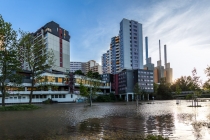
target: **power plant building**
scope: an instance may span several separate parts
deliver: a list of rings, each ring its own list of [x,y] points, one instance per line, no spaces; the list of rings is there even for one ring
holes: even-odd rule
[[[146,60],[146,64],[144,65],[144,69],[149,70],[153,70],[154,74],[154,78],[153,79],[155,83],[160,83],[163,78],[165,79],[166,83],[171,83],[172,81],[173,74],[173,70],[174,69],[170,68],[170,63],[167,63],[167,49],[165,44],[164,47],[164,59],[165,63],[163,67],[162,65],[161,54],[161,44],[159,39],[159,60],[157,61],[157,65],[155,68],[153,63],[151,63],[151,57],[148,58],[148,37],[145,37],[145,44]]]

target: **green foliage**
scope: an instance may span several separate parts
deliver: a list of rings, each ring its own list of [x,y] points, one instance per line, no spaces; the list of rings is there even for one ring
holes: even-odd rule
[[[171,90],[174,92],[176,92],[176,87],[178,86],[181,90],[182,91],[190,91],[193,84],[193,80],[191,76],[181,76],[180,78],[176,79],[176,80],[171,86]]]
[[[157,93],[157,97],[155,98],[160,99],[167,100],[168,99],[172,99],[171,88],[170,90],[170,85],[168,82],[167,84],[164,78],[163,79],[162,77],[161,82],[158,88]]]
[[[157,84],[154,82],[153,84],[154,94],[157,94],[158,88],[158,84]]]
[[[203,89],[206,91],[210,91],[210,80],[207,80],[203,85]]]
[[[22,79],[21,75],[17,73],[21,71],[21,65],[20,60],[19,62],[20,57],[19,53],[17,53],[20,48],[20,47],[17,42],[17,32],[14,30],[13,29],[11,23],[5,22],[2,16],[0,15],[0,58],[0,74],[1,72],[0,79],[0,88],[2,95],[2,106],[5,106],[5,98],[7,91],[6,87],[8,86],[15,86],[20,84]],[[10,85],[9,84],[10,81]]]
[[[88,87],[84,86],[81,82],[80,84],[80,95],[84,97],[87,97],[88,99],[90,92],[89,94]]]
[[[181,92],[181,87],[180,89],[179,85],[176,85],[176,93],[178,96]]]
[[[186,97],[187,101],[188,100],[192,99],[192,94],[188,94]]]
[[[210,66],[207,66],[206,70],[205,68],[205,73],[208,78],[208,80],[204,82],[203,87],[203,89],[210,92]]]
[[[210,78],[210,66],[206,66],[208,67],[205,69],[205,73],[207,76],[209,80]]]
[[[199,78],[201,77],[197,76],[197,71],[195,67],[192,71],[192,81],[193,85],[192,83],[191,88],[192,91],[196,91],[200,90],[201,81],[199,81]]]
[[[100,74],[97,72],[88,71],[88,73],[86,75],[87,77],[97,79],[101,79]]]
[[[39,109],[40,107],[33,105],[12,105],[14,106],[10,106],[0,107],[0,111],[17,111],[30,110]]]
[[[55,62],[54,55],[53,51],[47,49],[42,38],[36,38],[33,34],[21,31],[20,30],[21,37],[19,41],[19,46],[22,46],[21,52],[26,62],[28,63],[31,74],[31,80],[32,78],[31,87],[32,91],[31,89],[30,95],[29,104],[31,104],[32,100],[33,91],[35,82],[35,79],[39,77],[45,70],[50,69],[53,67]]]
[[[100,95],[94,100],[97,102],[114,102],[115,100],[115,95],[112,93],[111,93],[107,95]]]
[[[92,98],[96,96],[96,92],[100,91],[99,87],[100,85],[99,81],[96,81],[98,80],[91,78],[93,77],[88,77],[89,78],[85,79],[89,81],[89,85],[88,86],[84,86],[81,82],[80,85],[80,95],[84,97],[89,98],[89,101],[91,107],[92,105]],[[86,77],[82,77],[85,78],[86,78]]]
[[[137,82],[134,86],[134,90],[133,91],[135,95],[139,95],[142,94],[142,91],[138,83]]]
[[[86,75],[80,70],[76,70],[74,73],[74,74],[79,75],[84,75],[82,76]]]

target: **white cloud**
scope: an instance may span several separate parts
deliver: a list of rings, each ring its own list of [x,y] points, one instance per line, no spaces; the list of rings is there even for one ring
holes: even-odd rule
[[[107,12],[107,15],[112,15],[103,17],[96,22],[95,27],[90,28],[83,32],[81,36],[81,42],[77,42],[81,47],[80,57],[76,57],[80,60],[77,61],[87,61],[94,58],[97,62],[101,63],[101,58],[102,54],[106,52],[109,47],[111,37],[118,35],[119,29],[119,24],[123,17],[124,18],[135,20],[143,24],[143,35],[149,37],[149,54],[152,58],[152,62],[156,65],[156,61],[159,59],[158,44],[159,39],[161,40],[162,52],[162,59],[163,57],[163,45],[166,44],[168,53],[168,62],[170,62],[174,72],[174,79],[178,78],[183,75],[191,75],[192,68],[196,67],[201,78],[205,80],[206,78],[204,73],[204,69],[210,64],[210,55],[208,54],[210,45],[210,31],[209,33],[210,25],[210,1],[199,1],[191,0],[168,1],[155,1],[155,3],[150,3],[151,5],[144,6],[136,4],[135,6],[128,6],[122,11],[115,11]],[[115,13],[113,17],[114,12],[118,12],[117,14]]]
[[[152,5],[149,12],[143,12],[147,18],[146,20],[140,21],[142,19],[141,14],[133,14],[128,16],[135,19],[143,24],[143,35],[149,37],[149,54],[152,58],[153,63],[156,65],[156,61],[159,59],[158,44],[158,40],[161,39],[161,54],[163,59],[163,45],[166,44],[168,53],[168,61],[171,62],[171,66],[174,71],[174,78],[178,78],[183,75],[191,75],[192,68],[196,67],[198,71],[198,76],[199,74],[204,81],[206,78],[204,73],[204,69],[210,64],[208,51],[208,47],[210,47],[210,33],[208,29],[210,29],[210,7],[209,9],[210,1],[163,1],[153,6]],[[137,13],[142,12],[142,10],[139,6],[128,10],[128,13],[134,13],[129,10],[135,11]]]

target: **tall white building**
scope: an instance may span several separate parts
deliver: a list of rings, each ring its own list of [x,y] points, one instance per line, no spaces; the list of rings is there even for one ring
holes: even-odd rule
[[[120,23],[120,29],[119,33],[120,43],[120,65],[121,69],[143,69],[143,37],[142,28],[142,24],[137,22],[137,21],[125,19],[123,19]]]
[[[102,55],[102,67],[103,73],[110,73],[115,74],[120,72],[125,69],[143,69],[143,41],[142,24],[137,22],[137,21],[132,20],[124,19],[120,22],[120,26],[119,35],[111,38],[110,49],[106,53]],[[110,72],[109,67],[111,67],[111,71]]]
[[[35,39],[44,39],[47,51],[48,50],[52,50],[54,54],[54,56],[55,62],[53,68],[52,66],[52,71],[64,72],[68,72],[70,67],[70,36],[68,31],[60,27],[59,24],[58,24],[53,21],[51,21],[39,29],[34,33]]]

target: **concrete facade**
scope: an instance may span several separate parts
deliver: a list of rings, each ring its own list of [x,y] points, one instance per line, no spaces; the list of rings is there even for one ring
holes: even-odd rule
[[[83,70],[82,64],[85,62],[70,62],[70,72],[74,72],[78,70],[84,71]],[[84,73],[84,72],[83,71],[83,73]]]
[[[54,53],[54,57],[55,61],[54,65],[51,69],[53,70],[51,71],[68,72],[69,72],[70,68],[70,37],[69,32],[59,26],[60,25],[53,21],[51,21],[43,26],[34,33],[33,34],[35,38],[34,40],[44,40],[45,48],[49,51],[53,50],[51,51]],[[28,67],[27,62],[24,62],[23,65],[23,69],[28,70],[29,70]]]
[[[108,73],[115,74],[120,72],[125,69],[143,69],[143,41],[142,24],[138,23],[138,22],[133,20],[123,19],[120,23],[120,25],[119,36],[112,37],[111,40],[109,53],[108,54],[108,52],[102,55],[102,65],[103,73]],[[107,66],[111,66],[111,71],[109,71],[109,67]],[[105,56],[109,56],[110,57],[105,57]],[[111,55],[109,54],[111,52]]]

